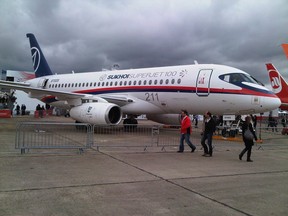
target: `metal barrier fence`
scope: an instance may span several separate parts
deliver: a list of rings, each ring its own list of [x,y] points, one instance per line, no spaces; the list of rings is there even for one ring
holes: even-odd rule
[[[161,125],[131,125],[127,126],[119,125],[93,125],[87,124],[65,123],[31,122],[22,122],[17,125],[16,135],[15,148],[21,150],[21,153],[25,153],[25,150],[34,149],[67,149],[74,148],[81,150],[92,147],[97,149],[105,147],[140,147],[146,149],[152,147],[179,146],[179,128],[165,128]]]
[[[97,149],[107,147],[109,148],[113,147],[141,147],[145,150],[149,147],[159,147],[163,150],[166,146],[178,148],[180,136],[179,126],[175,126],[167,128],[162,125],[131,125],[127,126],[119,125],[93,125],[87,124],[65,123],[32,122],[22,122],[17,125],[17,129],[15,145],[15,149],[21,149],[21,153],[25,153],[25,150],[34,149],[50,149],[54,148],[61,149],[77,149],[81,152],[85,149],[93,147]],[[281,135],[280,128],[277,131],[267,130],[267,128],[257,128],[257,136],[263,140],[272,138],[276,135]],[[192,136],[191,137],[192,143],[198,145],[201,149],[201,131],[197,128],[193,128]],[[212,143],[216,146],[221,146],[223,142],[228,143],[242,142],[242,136],[235,134],[238,136],[238,140],[221,140],[214,139]]]
[[[130,125],[126,126],[120,125],[112,125],[114,126],[106,125],[94,125],[94,138],[93,147],[96,147],[98,149],[101,147],[142,147],[147,148],[157,144],[158,142],[159,130],[158,126],[150,125]]]
[[[93,127],[89,124],[77,124],[77,129],[75,123],[59,123],[37,122],[22,122],[17,125],[16,129],[16,133],[15,148],[21,150],[21,153],[25,153],[25,150],[34,149],[50,149],[54,148],[61,149],[78,149],[82,153],[83,149],[91,147],[93,144]]]

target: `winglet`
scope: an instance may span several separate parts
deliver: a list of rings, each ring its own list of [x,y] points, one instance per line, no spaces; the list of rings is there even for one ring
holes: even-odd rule
[[[30,33],[26,34],[26,35],[29,39],[30,43],[32,58],[32,59],[35,75],[36,77],[40,77],[53,74],[46,60],[38,43],[34,35]]]

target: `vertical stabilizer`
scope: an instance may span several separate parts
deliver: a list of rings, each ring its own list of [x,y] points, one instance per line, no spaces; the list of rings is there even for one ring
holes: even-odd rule
[[[274,65],[270,63],[266,64],[266,65],[269,75],[271,86],[274,93],[280,98],[282,105],[283,105],[287,106],[288,102],[288,85],[284,78],[282,76],[278,71]]]
[[[48,64],[37,41],[34,35],[30,33],[29,32],[26,36],[29,38],[31,50],[32,58],[33,65],[35,74],[36,77],[40,77],[48,75],[52,75],[52,73]]]
[[[282,47],[287,58],[288,60],[288,44],[282,44]]]

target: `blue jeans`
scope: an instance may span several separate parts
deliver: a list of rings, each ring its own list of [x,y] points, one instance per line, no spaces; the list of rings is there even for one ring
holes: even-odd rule
[[[188,133],[184,134],[181,134],[180,140],[179,151],[184,151],[184,139],[186,142],[192,150],[196,148],[192,143],[190,140],[190,134],[186,134]]]
[[[211,155],[212,157],[213,150],[212,143],[212,139],[213,133],[204,133],[201,140],[201,144],[204,149],[204,153],[207,154]],[[207,146],[205,142],[205,141],[207,140]]]

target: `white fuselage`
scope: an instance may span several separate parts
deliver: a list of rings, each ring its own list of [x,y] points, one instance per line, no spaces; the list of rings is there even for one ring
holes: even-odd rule
[[[138,114],[179,113],[181,109],[185,109],[192,114],[203,114],[207,109],[214,114],[242,114],[259,113],[268,111],[277,108],[280,103],[278,98],[263,86],[253,83],[245,82],[245,88],[233,84],[224,78],[220,79],[221,75],[237,73],[249,76],[247,73],[235,68],[221,65],[204,64],[151,68],[122,70],[106,71],[84,73],[62,74],[41,77],[28,81],[32,87],[36,87],[63,92],[71,92],[92,95],[105,98],[105,96],[113,97],[116,102],[118,97],[129,99],[134,102],[120,103],[120,106],[123,113]],[[70,104],[63,99],[59,100],[49,96],[37,95],[31,95],[53,105],[69,108]]]

